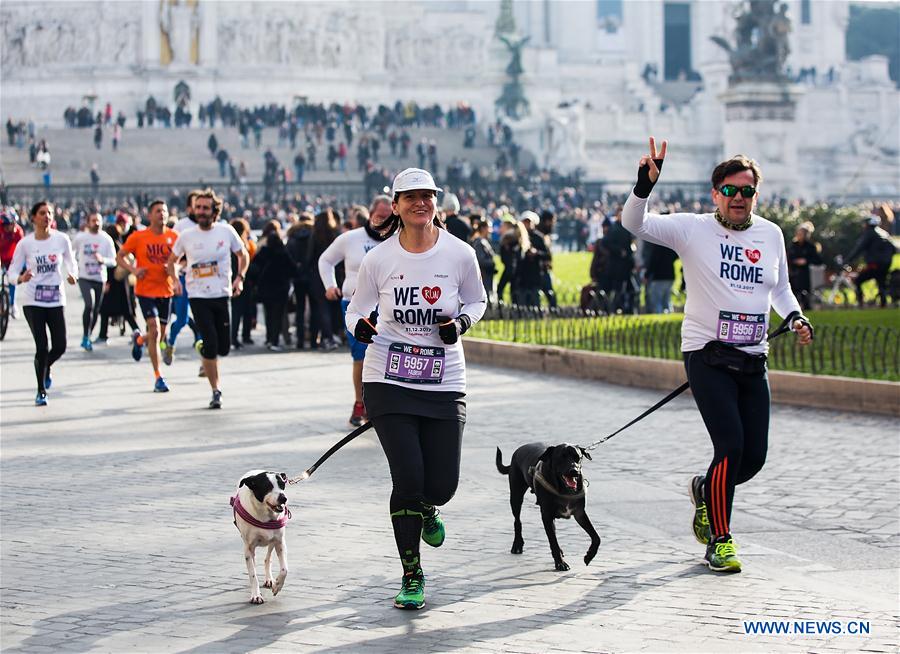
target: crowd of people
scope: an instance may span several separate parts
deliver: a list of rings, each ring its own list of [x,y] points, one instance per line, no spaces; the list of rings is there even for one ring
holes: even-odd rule
[[[9,268],[15,286],[21,287],[25,315],[34,338],[38,407],[47,405],[53,369],[66,349],[64,282],[80,285],[85,300],[83,349],[92,350],[91,332],[98,315],[111,315],[104,298],[114,280],[121,282],[127,322],[133,324],[135,299],[146,326],[143,331],[135,327],[130,340],[135,361],[147,350],[154,375],[153,392],[169,392],[160,364],[173,364],[177,334],[167,333],[175,298],[186,294],[204,375],[212,390],[210,410],[223,407],[218,358],[248,344],[239,324],[252,316],[257,298],[264,304],[267,348],[279,351],[292,291],[296,304],[295,336],[298,348],[306,345],[305,305],[310,301],[309,344],[333,350],[341,337],[350,344],[355,395],[351,422],[371,420],[389,464],[392,481],[390,516],[402,570],[401,590],[393,600],[398,609],[420,609],[426,601],[420,541],[437,548],[445,542],[446,526],[438,508],[452,499],[459,481],[460,455],[466,415],[466,364],[460,338],[483,316],[494,290],[494,251],[489,239],[490,215],[462,215],[458,196],[437,186],[430,172],[411,167],[395,175],[389,195],[375,197],[370,207],[351,206],[346,233],[339,236],[343,217],[331,207],[290,217],[286,235],[280,219],[268,219],[255,243],[245,219],[222,220],[224,202],[212,189],[193,190],[184,201],[185,216],[176,222],[164,199],[152,200],[139,217],[120,212],[101,236],[102,214],[90,210],[73,243],[55,224],[55,206],[42,200],[28,211],[33,231],[15,243]],[[666,142],[658,152],[651,137],[650,154],[641,158],[635,187],[604,237],[607,250],[628,245],[632,235],[679,253],[691,281],[682,334],[686,372],[715,449],[708,471],[690,480],[694,536],[706,546],[705,561],[716,572],[739,572],[742,566],[729,525],[736,486],[749,480],[763,467],[767,446],[769,395],[765,363],[767,325],[771,308],[787,318],[801,346],[813,340],[812,327],[790,289],[782,230],[753,213],[762,175],[756,162],[741,156],[721,163],[712,174],[714,213],[651,214],[646,207],[666,156]],[[516,218],[497,207],[504,235],[499,240],[504,269],[500,284],[508,283],[521,304],[535,304],[543,291],[554,302],[548,280],[554,212],[526,210]],[[438,209],[438,192],[446,192]]]

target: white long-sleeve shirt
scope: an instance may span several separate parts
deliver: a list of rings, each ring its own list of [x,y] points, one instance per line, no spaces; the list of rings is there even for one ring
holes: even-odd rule
[[[73,247],[78,264],[78,273],[80,278],[106,283],[107,277],[107,266],[116,266],[116,255],[114,242],[106,232],[101,230],[94,234],[87,231],[79,232],[73,239]],[[96,254],[101,255],[102,261],[97,261]]]
[[[398,233],[383,242],[363,258],[359,271],[356,288],[346,312],[346,326],[352,334],[359,320],[378,308],[377,334],[367,349],[363,371],[363,381],[388,383],[426,391],[465,391],[466,383],[464,354],[461,339],[451,346],[441,342],[437,326],[465,312],[474,324],[483,316],[486,306],[486,296],[474,250],[442,229],[435,245],[425,253],[411,253],[401,247]]]
[[[744,351],[754,354],[766,353],[769,345],[765,340],[771,307],[782,317],[801,309],[790,288],[784,239],[779,226],[757,215],[752,216],[752,225],[744,231],[730,230],[719,224],[713,213],[701,214],[684,213],[665,215],[647,213],[647,201],[631,193],[624,206],[621,223],[634,235],[675,250],[681,259],[687,294],[682,331],[682,351],[696,351],[714,340],[741,346]]]
[[[66,297],[63,285],[64,277],[61,264],[65,263],[67,272],[77,277],[77,267],[71,243],[67,235],[52,229],[48,238],[41,240],[36,239],[34,233],[28,234],[16,246],[10,266],[10,282],[14,284],[23,266],[33,275],[29,281],[18,284],[18,295],[23,306],[36,306],[47,307],[66,306]]]
[[[343,260],[345,271],[345,279],[342,286],[342,298],[349,300],[355,290],[358,273],[362,260],[367,253],[382,242],[372,238],[368,233],[365,228],[361,227],[346,232],[338,236],[320,256],[318,263],[319,274],[326,289],[337,286],[335,274],[335,267]]]

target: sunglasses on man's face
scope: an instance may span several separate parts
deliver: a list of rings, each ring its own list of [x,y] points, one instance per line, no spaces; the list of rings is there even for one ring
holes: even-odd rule
[[[757,189],[753,186],[748,185],[740,187],[735,185],[727,184],[718,188],[719,192],[726,197],[734,197],[739,191],[743,198],[752,198],[756,193]]]

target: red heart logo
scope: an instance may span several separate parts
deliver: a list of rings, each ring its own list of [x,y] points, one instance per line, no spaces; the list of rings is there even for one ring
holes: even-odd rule
[[[433,305],[441,296],[441,291],[440,287],[437,286],[433,287],[422,287],[422,296],[428,303]]]
[[[757,249],[753,250],[745,249],[745,255],[751,262],[755,264],[761,257],[761,252]]]
[[[57,261],[57,257],[55,254],[52,254],[48,255],[48,258],[51,263],[55,263]]]

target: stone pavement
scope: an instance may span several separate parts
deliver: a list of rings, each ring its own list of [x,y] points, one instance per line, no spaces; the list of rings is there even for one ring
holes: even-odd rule
[[[506,462],[516,445],[533,440],[587,443],[627,422],[660,397],[660,393],[482,367],[472,367],[460,491],[444,509],[449,537],[440,550],[423,547],[428,606],[421,612],[400,612],[390,606],[400,572],[387,514],[389,470],[371,431],[330,459],[309,481],[288,490],[294,517],[287,531],[290,571],[283,593],[260,606],[251,606],[239,537],[227,501],[243,472],[258,467],[298,474],[350,428],[345,422],[351,408],[350,363],[346,353],[269,353],[258,348],[231,355],[223,363],[224,410],[209,412],[207,381],[197,378],[197,356],[184,341],[173,366],[165,370],[172,392],[153,395],[149,363],[132,361],[124,338],[86,354],[78,346],[80,302],[69,306],[69,351],[55,368],[49,407],[33,407],[32,345],[24,320],[14,322],[0,347],[2,602],[0,646],[4,652],[493,652],[898,651],[900,552],[897,423],[890,418],[774,407],[769,463],[737,496],[733,525],[745,569],[740,575],[719,576],[707,571],[689,528],[691,508],[686,492],[689,476],[705,468],[712,451],[691,398],[682,398],[600,447],[587,465],[589,513],[604,542],[589,568],[580,561],[589,541],[574,521],[558,521],[559,538],[573,570],[555,573],[536,507],[524,511],[525,553],[511,556],[512,528],[506,480],[494,469],[494,447],[501,446]],[[868,635],[746,635],[742,620],[869,621]]]

